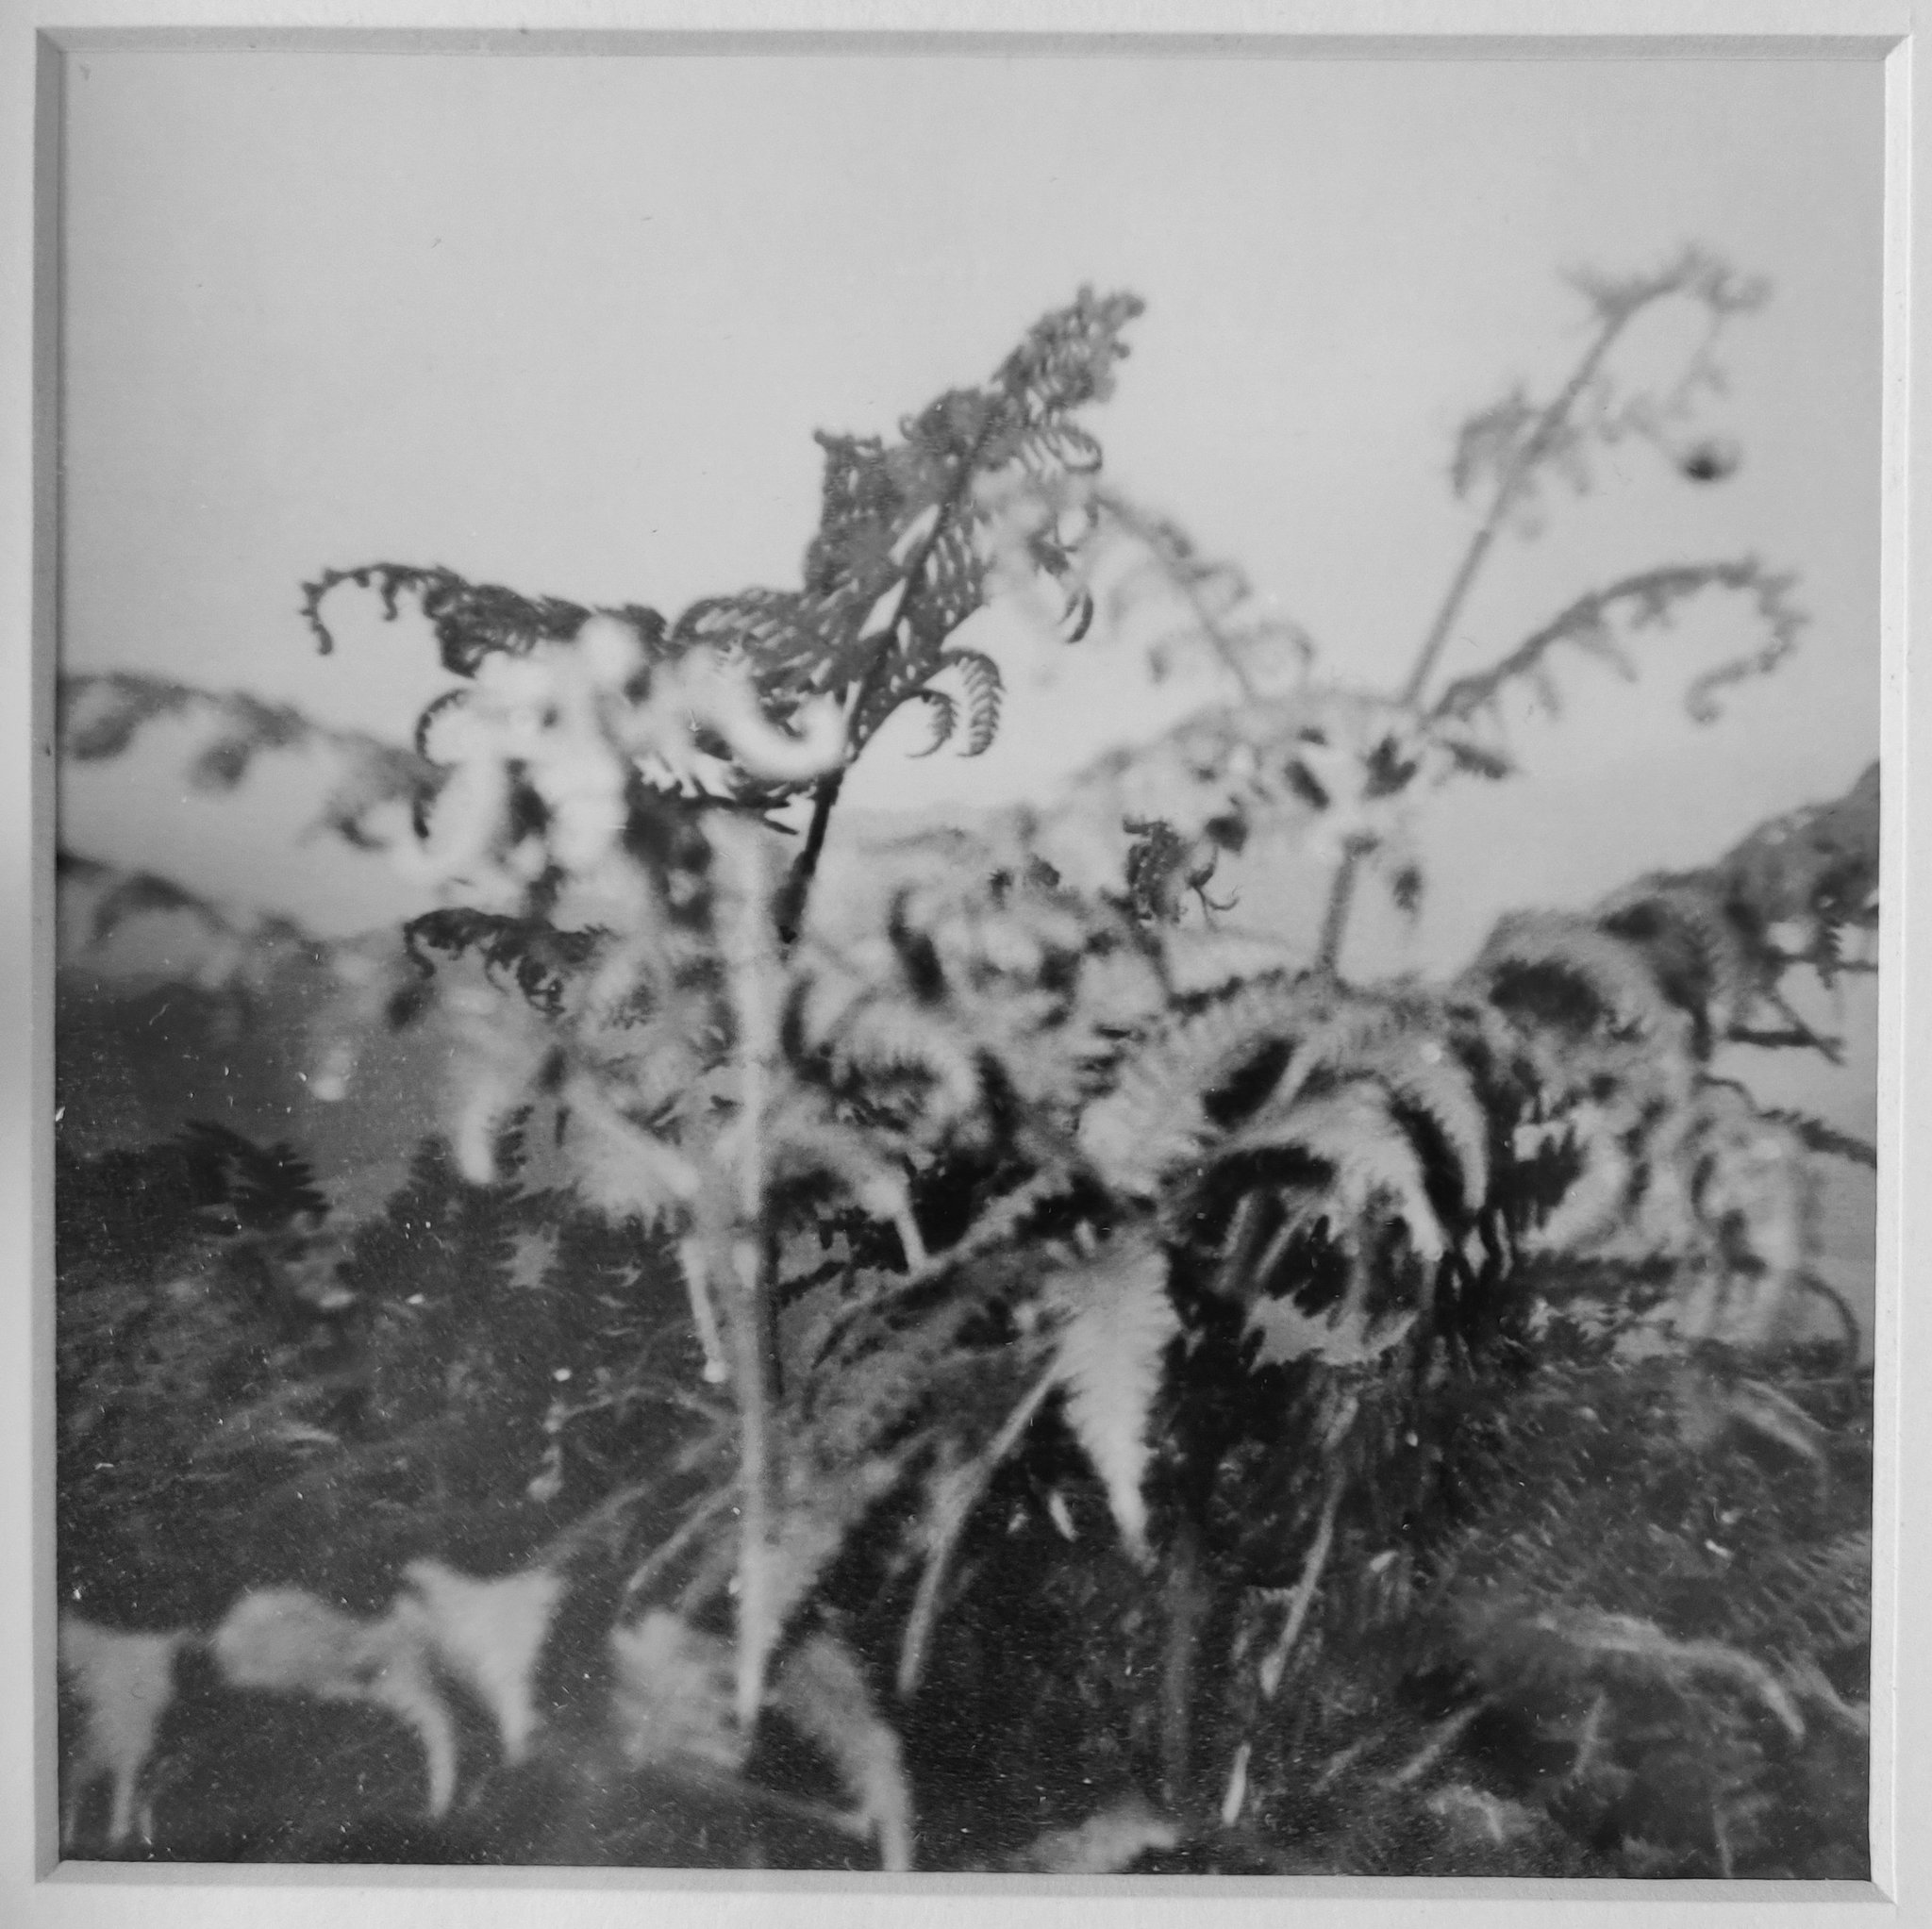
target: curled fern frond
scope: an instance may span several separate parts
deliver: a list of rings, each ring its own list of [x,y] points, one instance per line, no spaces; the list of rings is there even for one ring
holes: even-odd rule
[[[984,653],[967,649],[953,649],[942,654],[939,660],[940,671],[954,671],[965,686],[967,704],[967,740],[962,755],[972,757],[989,750],[998,731],[1004,683],[997,663]]]
[[[983,1091],[981,1069],[972,1038],[956,1023],[949,1010],[923,1006],[908,998],[875,997],[859,1001],[825,1044],[833,1066],[843,1075],[885,1089],[894,1078],[920,1080],[919,1114],[924,1133],[939,1135],[977,1108]]]
[[[454,906],[420,915],[403,925],[405,955],[422,976],[429,977],[436,968],[426,953],[439,952],[453,957],[474,951],[492,975],[501,973],[532,1004],[554,1016],[560,1010],[566,987],[596,956],[612,935],[602,928],[560,930],[549,922]]]
[[[386,621],[396,620],[403,594],[413,594],[436,637],[444,669],[467,678],[492,654],[525,655],[542,642],[565,642],[575,637],[593,613],[587,607],[556,597],[527,597],[501,586],[473,583],[444,566],[379,562],[345,569],[329,569],[303,587],[302,614],[323,655],[332,652],[336,639],[322,616],[322,603],[341,584],[378,590]],[[626,610],[660,635],[663,622],[653,610]]]
[[[1468,719],[1493,708],[1509,687],[1548,675],[1550,656],[1564,644],[1600,655],[1614,642],[1610,623],[1620,617],[1638,628],[1665,625],[1680,604],[1707,590],[1719,589],[1748,596],[1768,636],[1763,647],[1750,657],[1697,678],[1687,692],[1686,705],[1695,720],[1706,723],[1717,714],[1713,692],[1727,684],[1770,672],[1796,647],[1807,618],[1790,600],[1790,579],[1769,573],[1754,557],[1740,559],[1665,566],[1634,574],[1577,598],[1491,667],[1452,680],[1429,709],[1429,721]]]
[[[933,755],[950,741],[956,733],[958,723],[958,706],[948,693],[928,685],[913,692],[913,698],[924,704],[932,713],[932,737],[925,748],[913,754],[922,757]]]

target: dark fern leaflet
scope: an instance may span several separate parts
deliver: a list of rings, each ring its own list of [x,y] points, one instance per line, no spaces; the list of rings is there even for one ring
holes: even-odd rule
[[[933,707],[942,739],[951,735],[957,701],[928,689],[934,676],[952,670],[964,687],[965,754],[986,750],[997,731],[1000,688],[997,667],[981,653],[950,647],[949,639],[987,597],[991,508],[980,493],[988,481],[1014,473],[1042,483],[1098,467],[1099,445],[1071,418],[1109,392],[1114,366],[1127,351],[1122,332],[1141,309],[1137,296],[1082,293],[1073,305],[1041,321],[985,387],[950,391],[902,423],[899,441],[821,433],[824,459],[820,523],[805,555],[799,590],[754,589],[697,602],[673,624],[642,605],[602,609],[471,581],[446,567],[387,561],[329,570],[304,587],[303,616],[325,652],[335,645],[322,605],[339,585],[375,590],[390,619],[411,595],[433,628],[446,670],[470,678],[491,654],[521,655],[575,638],[594,614],[616,617],[636,631],[650,660],[673,660],[698,647],[747,671],[768,718],[785,725],[811,700],[834,697],[845,709],[849,755],[856,754],[900,705],[920,695]],[[1032,561],[1051,576],[1069,576],[1074,548],[1048,529],[1027,537]]]

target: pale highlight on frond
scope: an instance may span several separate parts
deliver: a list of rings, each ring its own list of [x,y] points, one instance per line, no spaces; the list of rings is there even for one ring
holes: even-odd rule
[[[1341,1223],[1385,1215],[1402,1224],[1417,1256],[1431,1266],[1445,1256],[1449,1241],[1427,1195],[1423,1166],[1413,1142],[1389,1109],[1386,1094],[1363,1081],[1276,1112],[1272,1108],[1217,1147],[1217,1158],[1277,1152],[1300,1155],[1332,1174],[1325,1193]]]
[[[1158,1246],[1136,1243],[1054,1276],[1045,1286],[1045,1299],[1063,1315],[1054,1370],[1065,1389],[1068,1422],[1101,1479],[1123,1540],[1131,1556],[1142,1565],[1148,1560],[1146,1503],[1141,1490],[1149,1460],[1148,1425],[1159,1384],[1163,1351],[1178,1330],[1178,1320],[1167,1291],[1168,1261]]]
[[[1441,1138],[1455,1165],[1463,1208],[1472,1214],[1484,1204],[1490,1186],[1490,1121],[1466,1068],[1439,1039],[1419,1035],[1370,1056],[1363,1064],[1363,1074],[1382,1084],[1400,1106],[1427,1120]]]
[[[624,1221],[634,1216],[653,1225],[694,1197],[698,1183],[697,1170],[677,1147],[628,1121],[590,1077],[575,1077],[565,1089],[573,1177],[585,1202],[612,1220]]]
[[[1293,991],[1278,986],[1258,986],[1195,1018],[1187,1020],[1136,1056],[1125,1068],[1114,1090],[1087,1108],[1077,1134],[1081,1150],[1108,1184],[1137,1196],[1151,1196],[1168,1172],[1197,1158],[1214,1133],[1202,1101],[1271,1045],[1287,1045],[1300,1019]]]
[[[1556,1021],[1580,1032],[1606,1023],[1611,1030],[1655,1036],[1668,1031],[1671,1012],[1646,962],[1635,947],[1603,930],[1594,921],[1570,913],[1512,913],[1498,923],[1470,973],[1506,1006],[1534,979],[1563,980],[1585,998]],[[1536,1011],[1539,1020],[1556,1015]]]
[[[941,1011],[916,1005],[907,998],[883,995],[859,1002],[841,1025],[831,1046],[833,1061],[841,1071],[875,1076],[896,1073],[919,1075],[929,1081],[932,1088],[920,1110],[924,1127],[935,1133],[971,1113],[978,1104],[981,1083],[969,1045]]]

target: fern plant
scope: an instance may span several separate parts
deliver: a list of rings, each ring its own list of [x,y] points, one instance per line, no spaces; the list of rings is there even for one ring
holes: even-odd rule
[[[1546,400],[1517,390],[1464,423],[1448,467],[1455,496],[1478,505],[1474,527],[1399,689],[1384,691],[1321,671],[1314,639],[1273,608],[1239,566],[1208,556],[1181,527],[1093,476],[1055,478],[1049,500],[1094,515],[1100,540],[1086,552],[1089,574],[1108,584],[1110,618],[1144,641],[1157,675],[1188,657],[1216,666],[1235,695],[1180,724],[1153,755],[1135,757],[1099,796],[1101,807],[1140,820],[1134,861],[1144,869],[1158,850],[1158,871],[1191,890],[1259,834],[1281,830],[1315,848],[1332,878],[1314,952],[1323,970],[1339,965],[1360,875],[1379,873],[1401,906],[1412,908],[1424,888],[1410,828],[1418,801],[1438,785],[1469,774],[1498,781],[1516,768],[1503,723],[1506,699],[1526,688],[1552,715],[1561,710],[1561,658],[1578,653],[1634,676],[1632,641],[1666,630],[1687,604],[1709,592],[1740,599],[1759,634],[1755,648],[1693,678],[1685,693],[1693,719],[1714,721],[1724,688],[1773,670],[1796,647],[1806,622],[1789,577],[1750,556],[1663,562],[1587,590],[1479,668],[1440,684],[1439,670],[1451,638],[1461,633],[1471,594],[1508,537],[1539,534],[1560,490],[1589,491],[1593,452],[1635,440],[1648,444],[1693,486],[1721,482],[1737,467],[1738,452],[1699,430],[1701,403],[1724,384],[1720,352],[1725,331],[1764,305],[1770,290],[1707,249],[1691,245],[1648,273],[1574,275],[1590,325],[1579,358]],[[1674,381],[1634,389],[1619,379],[1618,350],[1641,316],[1669,307],[1689,308],[1703,326]]]
[[[1441,1838],[1473,1824],[1514,1844],[1647,1839],[1628,1788],[1695,1754],[1719,1867],[1751,1864],[1780,1744],[1850,1690],[1815,1671],[1854,1643],[1855,1547],[1763,1561],[1754,1627],[1695,1631],[1641,1588],[1618,1595],[1570,1537],[1526,1551],[1495,1496],[1552,1403],[1644,1394],[1648,1482],[1712,1446],[1831,1470],[1832,1424],[1766,1362],[1817,1298],[1810,1158],[1860,1148],[1760,1108],[1710,1068],[1724,1041],[1819,1043],[1779,989],[1793,967],[1845,968],[1844,934],[1874,919],[1875,773],[1840,804],[1766,829],[1704,872],[1642,879],[1586,915],[1514,914],[1451,983],[1349,986],[1337,972],[1357,872],[1416,889],[1402,816],[1429,782],[1510,769],[1491,723],[1502,690],[1546,676],[1559,644],[1614,653],[1613,618],[1647,623],[1711,587],[1755,598],[1770,669],[1798,634],[1786,582],[1749,559],[1673,565],[1590,591],[1485,669],[1429,692],[1443,644],[1488,555],[1594,437],[1674,437],[1676,405],[1605,388],[1611,351],[1638,312],[1672,297],[1700,304],[1716,334],[1758,292],[1694,251],[1653,276],[1585,284],[1597,330],[1557,396],[1489,410],[1462,439],[1455,478],[1488,505],[1406,688],[1394,695],[1297,680],[1309,647],[1176,528],[1103,488],[1082,409],[1106,396],[1137,301],[1089,294],[1038,324],[986,385],[946,393],[884,440],[826,436],[822,513],[797,588],[707,599],[672,622],[641,605],[598,609],[388,561],[326,573],[305,588],[305,616],[326,649],[325,600],[345,585],[416,603],[458,684],[392,757],[354,742],[331,820],[360,840],[397,800],[414,816],[397,856],[446,899],[352,975],[358,1025],[411,1024],[439,1005],[458,1039],[446,1122],[471,1272],[538,1268],[580,1303],[596,1301],[548,1386],[506,1402],[506,1349],[545,1322],[502,1303],[391,1304],[356,1446],[406,1476],[449,1464],[477,1408],[515,1409],[525,1497],[620,1549],[625,1613],[666,1608],[731,1638],[732,1723],[748,1735],[813,1616],[848,1615],[887,1660],[911,1722],[972,1588],[997,1586],[1001,1518],[1057,1551],[1047,1583],[1079,1597],[1101,1521],[1137,1627],[1125,1757],[1152,1753],[1175,1821],[1135,1838],[1171,1841],[1340,1789],[1372,1766],[1409,1825]],[[999,672],[957,634],[1016,569],[1047,585],[1071,633],[1093,615],[1096,559],[1111,536],[1180,593],[1187,627],[1161,646],[1208,648],[1242,693],[1109,772],[1101,794],[1133,846],[1099,890],[1068,883],[1022,817],[908,853],[859,920],[813,918],[813,883],[846,770],[901,706],[921,703],[941,743],[984,751],[999,723]],[[1280,822],[1314,836],[1335,866],[1314,956],[1210,923],[1217,859]],[[125,677],[70,692],[70,754],[104,755],[198,698]],[[1563,1796],[1540,1811],[1464,1773],[1483,1721],[1564,1748]],[[220,783],[300,730],[275,707],[218,699]],[[433,1160],[349,1258],[350,1291],[367,1291],[426,1197],[454,1184]],[[1424,1629],[1451,1685],[1432,1716],[1381,1650]],[[113,917],[151,902],[231,928],[217,909],[96,878]],[[419,1488],[396,1501],[403,1522],[449,1503]],[[788,867],[774,833],[804,830]]]

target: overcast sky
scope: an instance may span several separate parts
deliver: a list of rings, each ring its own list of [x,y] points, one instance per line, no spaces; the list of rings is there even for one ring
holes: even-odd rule
[[[1799,657],[1700,731],[1680,708],[1688,674],[1749,637],[1718,605],[1639,649],[1649,673],[1634,690],[1579,665],[1567,715],[1521,737],[1528,776],[1444,801],[1430,840],[1433,891],[1417,928],[1363,928],[1395,961],[1454,962],[1510,904],[1584,901],[1646,869],[1706,860],[1770,812],[1842,790],[1876,752],[1880,73],[1876,64],[957,58],[500,58],[90,52],[71,65],[66,186],[65,666],[137,668],[298,699],[322,715],[400,735],[439,680],[425,632],[338,604],[345,648],[319,659],[295,614],[303,577],[375,557],[440,563],[527,590],[664,607],[754,582],[791,584],[817,509],[816,426],[882,432],[943,387],[987,375],[1030,321],[1089,281],[1147,298],[1115,401],[1094,416],[1113,477],[1235,557],[1316,638],[1331,675],[1399,683],[1473,524],[1445,484],[1456,424],[1514,383],[1558,380],[1585,339],[1566,267],[1646,268],[1694,239],[1773,278],[1776,299],[1727,339],[1732,388],[1711,417],[1745,452],[1734,480],[1699,490],[1630,443],[1535,544],[1506,544],[1467,611],[1445,670],[1484,662],[1579,590],[1640,565],[1754,552],[1798,572],[1814,624]],[[404,906],[378,862],[286,843],[308,793],[296,772],[264,773],[236,807],[182,798],[179,736],[68,787],[65,842],[353,928]],[[985,758],[911,761],[882,740],[847,794],[876,807],[1038,795],[1108,742],[1155,730],[1189,694],[1153,688],[1105,641],[1022,653],[1014,640],[1007,731]],[[1664,322],[1631,353],[1662,368],[1682,342]]]

